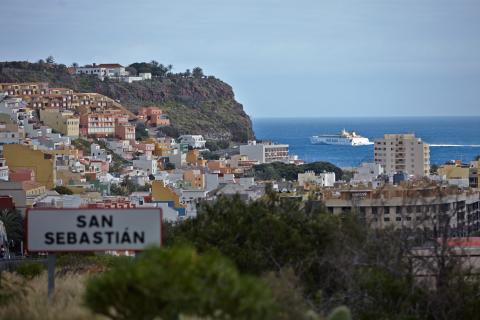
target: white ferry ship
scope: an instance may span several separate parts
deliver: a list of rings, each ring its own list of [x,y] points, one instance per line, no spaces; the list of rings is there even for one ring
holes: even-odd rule
[[[318,135],[310,137],[311,144],[317,144],[338,145],[348,145],[355,146],[368,145],[372,144],[368,138],[358,135],[354,132],[349,132],[344,129],[339,133],[341,134],[331,135],[326,134]]]

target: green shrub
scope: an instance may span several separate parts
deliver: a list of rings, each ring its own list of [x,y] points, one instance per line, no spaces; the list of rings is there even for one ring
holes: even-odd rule
[[[41,274],[45,268],[44,264],[39,263],[29,262],[23,262],[16,268],[15,272],[23,277],[28,279],[32,279],[37,276]]]
[[[222,257],[218,254],[210,253],[203,255],[198,255],[195,250],[188,247],[173,247],[166,249],[153,248],[144,252],[138,259],[117,264],[109,271],[97,277],[92,278],[87,284],[85,300],[87,306],[93,311],[114,319],[178,319],[179,315],[219,318],[220,319],[273,319],[275,307],[273,298],[264,283],[255,278],[247,276],[241,276],[231,262]]]
[[[343,306],[339,307],[338,307],[331,312],[328,317],[327,320],[351,320],[351,315],[350,311],[347,307]]]

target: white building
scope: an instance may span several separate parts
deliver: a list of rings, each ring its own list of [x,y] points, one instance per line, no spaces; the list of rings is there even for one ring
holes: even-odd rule
[[[109,162],[110,164],[112,160],[112,156],[109,154],[108,154],[106,150],[100,147],[100,145],[94,143],[92,144],[91,145],[90,156],[94,159],[103,160]]]
[[[203,149],[205,146],[206,141],[205,140],[202,135],[183,135],[179,137],[179,141],[182,143],[186,143],[187,144],[191,147],[194,148]]]
[[[8,115],[12,121],[13,121],[17,124],[22,124],[23,121],[27,121],[33,117],[33,111],[27,108],[27,104],[22,98],[14,97],[10,97],[4,98],[0,97],[0,113]]]
[[[100,64],[98,65],[95,64],[82,67],[77,67],[74,72],[78,75],[83,74],[92,75],[96,76],[103,81],[106,77],[114,79],[125,77],[129,75],[124,66],[117,64]]]
[[[151,80],[152,78],[152,77],[151,73],[139,73],[139,75],[137,76],[128,76],[120,77],[119,81],[120,80],[129,83],[131,83],[137,81]]]
[[[181,145],[177,144],[175,148],[171,150],[170,154],[168,155],[169,163],[175,164],[175,168],[180,168],[186,164],[186,153],[182,151]]]
[[[0,123],[0,150],[3,150],[3,145],[8,144],[19,144],[20,142],[20,132],[19,134],[17,125]]]
[[[332,187],[334,186],[336,177],[334,172],[327,172],[321,173],[317,176],[314,171],[307,171],[304,173],[299,173],[297,179],[300,186],[304,186],[307,184],[312,184],[317,185],[321,187]]]
[[[256,141],[249,141],[248,145],[240,145],[240,154],[247,156],[249,160],[257,161],[261,163],[281,162],[288,163],[290,162],[289,151],[289,145],[285,144],[261,143],[257,144]]]
[[[152,74],[150,73],[139,73],[139,77],[143,78],[141,79],[144,80],[151,80],[152,78]]]
[[[153,174],[154,176],[157,172],[157,160],[152,157],[153,156],[142,155],[137,159],[133,160],[133,167],[137,169],[141,169],[146,171],[147,175]]]
[[[396,172],[402,172],[419,177],[422,177],[428,175],[430,171],[430,156],[429,145],[423,142],[420,138],[416,138],[414,134],[385,134],[383,138],[375,139],[374,150],[374,155],[375,163],[382,165],[388,175],[390,175]]]
[[[376,180],[379,176],[383,174],[384,172],[382,165],[377,163],[362,163],[359,167],[355,169],[354,175],[351,181],[352,184],[367,184]]]
[[[134,149],[129,140],[110,140],[106,142],[108,147],[114,153],[125,159],[130,160],[134,157],[133,156]]]
[[[6,163],[6,159],[4,158],[0,158],[0,181],[8,181],[9,179],[9,169]]]

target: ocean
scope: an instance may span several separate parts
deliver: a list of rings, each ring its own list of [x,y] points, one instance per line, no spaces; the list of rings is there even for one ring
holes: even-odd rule
[[[468,163],[480,154],[480,117],[393,117],[391,118],[253,118],[253,126],[257,139],[268,140],[278,143],[285,143],[290,145],[290,154],[295,154],[307,162],[320,161],[327,161],[341,167],[357,167],[361,162],[373,161],[373,145],[357,146],[312,145],[309,140],[309,136],[321,134],[336,134],[341,130],[354,131],[358,134],[367,137],[372,141],[376,138],[381,137],[387,133],[413,133],[424,141],[430,144],[431,164],[442,164],[449,160],[461,160]]]

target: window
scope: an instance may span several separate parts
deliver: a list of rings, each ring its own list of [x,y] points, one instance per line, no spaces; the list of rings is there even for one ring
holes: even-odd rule
[[[385,217],[384,220],[384,222],[389,222],[390,220],[390,218],[389,217]]]

